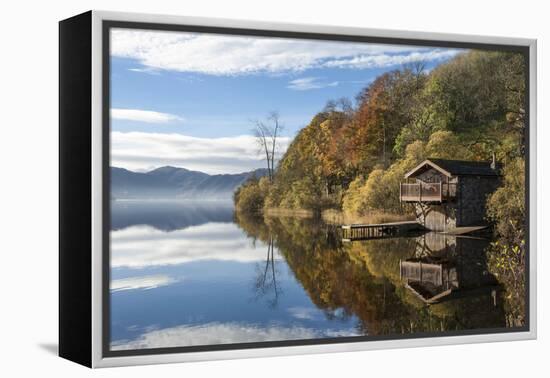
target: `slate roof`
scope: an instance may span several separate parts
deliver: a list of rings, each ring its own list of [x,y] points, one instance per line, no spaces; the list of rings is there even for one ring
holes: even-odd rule
[[[430,166],[443,173],[449,176],[462,176],[466,175],[483,176],[501,176],[501,167],[498,163],[496,169],[491,168],[491,162],[467,161],[440,159],[427,159],[405,175],[406,178],[410,177],[427,166]]]

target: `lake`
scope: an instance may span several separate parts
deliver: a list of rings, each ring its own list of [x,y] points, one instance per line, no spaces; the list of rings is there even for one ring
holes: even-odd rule
[[[343,243],[338,228],[318,221],[285,217],[264,219],[235,213],[231,202],[119,201],[111,201],[112,212],[111,219],[110,345],[112,350],[141,349],[360,336],[378,337],[453,332],[458,330],[503,328],[506,324],[501,286],[488,269],[485,251],[489,241],[479,238],[460,238],[431,233],[415,236]]]

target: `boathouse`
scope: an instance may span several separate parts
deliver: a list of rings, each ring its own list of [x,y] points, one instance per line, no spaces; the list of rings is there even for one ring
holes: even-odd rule
[[[417,220],[426,228],[433,231],[451,231],[458,227],[481,226],[486,224],[486,205],[487,197],[499,187],[501,179],[500,167],[494,162],[482,162],[434,159],[427,159],[410,171],[404,177],[406,181],[400,184],[400,202],[414,204]]]

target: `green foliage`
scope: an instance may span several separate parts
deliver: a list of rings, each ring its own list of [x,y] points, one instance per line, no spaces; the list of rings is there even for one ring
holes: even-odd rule
[[[344,212],[351,214],[361,214],[363,208],[365,208],[364,195],[362,192],[362,188],[364,187],[366,181],[364,176],[359,175],[352,181],[343,199],[343,203],[342,208]]]
[[[521,240],[518,244],[511,244],[504,239],[491,244],[488,253],[488,265],[489,269],[499,280],[504,285],[505,291],[505,302],[506,322],[508,327],[517,327],[525,325],[525,288],[526,279],[525,270],[525,241]]]
[[[377,210],[381,210],[392,213],[404,213],[412,211],[407,205],[401,205],[399,198],[399,186],[402,181],[405,174],[421,162],[425,157],[425,148],[422,142],[418,141],[411,144],[407,147],[405,158],[398,161],[385,170],[377,169],[371,172],[363,186],[358,189],[360,199],[359,204],[355,209],[349,209],[355,211],[357,215],[364,215],[371,211]],[[346,193],[345,202],[348,194]]]
[[[526,207],[525,209],[525,163],[523,158],[518,158],[507,164],[504,170],[504,185],[501,187],[490,196],[487,203],[487,215],[496,225],[496,230],[500,237],[505,239],[518,246],[525,237]]]
[[[426,150],[425,155],[434,158],[464,160],[472,160],[472,153],[462,144],[457,136],[452,131],[436,131],[430,136],[429,141],[426,146]]]
[[[460,55],[436,68],[430,73],[423,89],[418,98],[417,106],[412,110],[411,121],[402,128],[396,140],[394,150],[399,156],[403,155],[405,147],[414,140],[428,141],[431,134],[437,131],[451,131],[460,137],[460,141],[471,150],[473,159],[488,160],[494,151],[502,159],[523,154],[524,142],[523,138],[524,124],[525,83],[524,62],[522,54],[495,52],[472,51]],[[503,136],[507,139],[505,147],[503,143]]]
[[[257,213],[261,212],[264,206],[264,201],[269,189],[269,178],[263,177],[259,180],[254,176],[238,188],[234,194],[234,201],[237,211],[244,211],[250,213]]]
[[[509,326],[521,326],[525,324],[525,234],[526,211],[525,204],[525,163],[523,158],[517,158],[506,165],[504,172],[504,185],[489,197],[487,204],[487,212],[489,219],[495,223],[499,240],[491,245],[489,252],[488,264],[491,271],[504,284],[506,291],[506,302],[507,322]]]
[[[319,202],[320,195],[312,181],[310,177],[307,176],[303,178],[305,179],[293,181],[281,201],[280,206],[289,209],[309,209]]]

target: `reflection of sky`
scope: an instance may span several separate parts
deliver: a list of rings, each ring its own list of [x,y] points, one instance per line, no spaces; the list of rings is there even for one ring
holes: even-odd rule
[[[153,329],[144,333],[134,340],[113,343],[112,350],[120,350],[188,346],[215,344],[272,341],[308,339],[327,337],[352,336],[357,336],[357,332],[352,329],[333,330],[329,329],[324,330],[299,326],[290,326],[270,325],[266,327],[251,324],[235,323],[210,323],[200,325],[190,326],[186,325],[162,329]]]
[[[148,266],[170,265],[207,260],[241,262],[265,261],[265,254],[261,251],[256,250],[238,227],[233,223],[206,223],[199,226],[195,226],[169,232],[158,230],[150,226],[134,226],[111,233],[112,252],[111,261],[111,267],[129,267],[140,268]]]
[[[140,289],[151,289],[156,288],[174,283],[176,280],[169,276],[165,275],[154,275],[152,276],[130,277],[126,278],[116,279],[111,281],[110,289],[114,292],[118,291]]]
[[[125,349],[297,339],[303,339],[355,334],[357,319],[344,317],[337,311],[330,320],[313,304],[276,249],[274,255],[277,286],[279,290],[277,304],[273,306],[274,292],[269,288],[260,295],[255,285],[259,274],[265,271],[268,248],[266,244],[249,239],[234,223],[214,221],[166,232],[145,223],[111,231],[111,338],[114,349]]]

